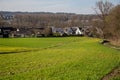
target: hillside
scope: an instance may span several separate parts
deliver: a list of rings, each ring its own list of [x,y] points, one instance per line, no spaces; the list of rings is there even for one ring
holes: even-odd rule
[[[0,79],[3,80],[9,80],[7,79],[16,80],[39,80],[37,79],[44,80],[80,80],[78,79],[85,80],[100,80],[114,69],[120,66],[120,52],[117,50],[110,48],[99,43],[100,39],[90,38],[82,37],[84,38],[78,37],[69,37],[65,38],[64,37],[60,38],[18,38],[0,39]],[[119,76],[115,75],[115,77],[111,76],[111,80],[119,80],[120,78]]]

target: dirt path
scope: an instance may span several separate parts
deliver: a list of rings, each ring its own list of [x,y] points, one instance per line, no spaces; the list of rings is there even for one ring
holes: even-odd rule
[[[119,67],[115,67],[112,71],[104,76],[101,80],[109,80],[115,77],[119,77],[118,76],[120,77],[120,65]]]

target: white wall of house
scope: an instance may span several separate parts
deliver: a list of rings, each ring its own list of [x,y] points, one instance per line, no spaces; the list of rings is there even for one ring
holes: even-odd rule
[[[77,26],[76,30],[77,29],[75,33],[77,35],[82,35],[83,34],[79,28]]]

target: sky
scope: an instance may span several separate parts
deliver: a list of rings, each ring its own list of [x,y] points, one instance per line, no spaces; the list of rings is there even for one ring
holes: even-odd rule
[[[93,14],[95,13],[93,9],[94,7],[95,9],[95,3],[100,0],[0,0],[0,11],[15,11],[30,12],[55,12],[53,13],[60,12],[70,13],[85,14]],[[119,3],[120,3],[120,0],[107,0],[107,1],[111,2],[115,5]]]

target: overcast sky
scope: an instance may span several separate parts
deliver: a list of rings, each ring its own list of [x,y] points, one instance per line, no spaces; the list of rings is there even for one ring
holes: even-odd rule
[[[86,14],[93,14],[94,12],[93,8],[95,7],[95,3],[100,0],[0,0],[0,11],[16,11],[31,12],[62,12],[71,13]],[[120,2],[119,0],[106,0],[112,2],[114,4],[116,4]]]

